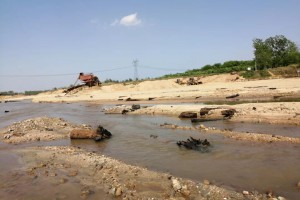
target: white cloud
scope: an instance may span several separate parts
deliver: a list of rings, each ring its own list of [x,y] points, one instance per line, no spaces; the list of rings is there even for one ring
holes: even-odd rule
[[[121,25],[124,26],[136,26],[141,24],[143,22],[137,17],[137,13],[133,13],[133,14],[128,15],[121,18],[121,20],[116,19],[115,21],[111,23],[111,26]]]

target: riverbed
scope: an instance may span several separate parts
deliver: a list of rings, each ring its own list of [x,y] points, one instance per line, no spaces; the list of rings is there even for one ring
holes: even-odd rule
[[[205,134],[198,131],[165,129],[160,127],[160,124],[167,123],[192,126],[189,120],[181,120],[176,117],[141,115],[105,115],[102,111],[107,105],[80,103],[45,103],[35,104],[28,101],[20,102],[0,103],[0,129],[17,121],[41,116],[60,117],[72,122],[80,124],[88,124],[94,127],[101,125],[110,131],[113,135],[112,139],[99,143],[88,140],[71,141],[67,139],[53,142],[35,142],[23,145],[11,145],[0,143],[0,157],[1,163],[6,163],[1,169],[3,174],[11,166],[20,164],[14,154],[9,154],[9,150],[15,148],[22,148],[27,146],[48,145],[74,146],[118,159],[127,163],[144,167],[154,171],[165,172],[181,177],[201,182],[205,179],[216,185],[239,191],[248,190],[256,190],[262,193],[271,190],[277,194],[292,199],[300,198],[300,192],[296,185],[300,178],[300,145],[284,143],[263,143],[244,141],[239,141],[226,138],[221,135],[215,135]],[[224,121],[202,123],[206,126],[239,131],[300,137],[300,126],[241,123]],[[180,148],[175,144],[179,140],[185,140],[191,136],[198,139],[208,139],[212,145],[208,152],[203,153]],[[152,135],[158,136],[156,138],[150,137]]]

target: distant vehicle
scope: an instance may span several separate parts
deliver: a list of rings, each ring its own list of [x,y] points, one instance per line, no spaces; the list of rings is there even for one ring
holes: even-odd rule
[[[90,87],[95,86],[100,86],[101,84],[101,83],[97,76],[95,76],[91,73],[87,74],[84,74],[82,71],[79,75],[78,79],[83,82]]]
[[[101,83],[97,76],[95,76],[91,73],[88,74],[84,74],[83,72],[80,72],[78,77],[74,85],[71,85],[68,89],[64,90],[64,94],[65,92],[66,94],[75,89],[85,86],[90,86],[88,87],[97,86],[101,86]],[[85,84],[77,85],[76,84],[78,80],[79,80]]]

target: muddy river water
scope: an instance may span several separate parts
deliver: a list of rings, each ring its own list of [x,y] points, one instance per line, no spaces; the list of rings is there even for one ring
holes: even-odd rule
[[[112,138],[104,142],[96,143],[90,140],[78,140],[74,141],[64,140],[45,143],[49,145],[67,145],[76,146],[110,156],[131,164],[146,167],[152,170],[171,173],[176,176],[187,178],[197,181],[208,180],[214,184],[239,191],[243,190],[265,192],[271,189],[276,194],[292,199],[300,199],[300,190],[295,186],[300,179],[300,145],[281,143],[263,143],[239,141],[225,138],[221,135],[207,134],[197,131],[175,130],[161,128],[159,125],[165,123],[171,123],[179,125],[191,125],[189,120],[181,120],[175,117],[140,115],[142,116],[120,115],[106,115],[101,111],[106,105],[97,105],[84,103],[60,104],[34,104],[28,101],[0,104],[0,128],[25,119],[43,116],[60,117],[75,123],[83,124],[89,124],[93,126],[102,125],[113,134]],[[205,122],[204,126],[212,126],[223,129],[281,135],[293,137],[300,137],[300,127],[296,126],[240,123],[234,123],[226,121]],[[179,140],[185,140],[191,136],[195,138],[208,139],[212,145],[209,152],[203,153],[179,148],[175,142]],[[0,174],[3,180],[6,176],[2,175],[7,169],[18,165],[14,154],[10,154],[9,149],[20,147],[0,143]],[[36,142],[27,145],[31,146],[44,144]],[[157,138],[149,137],[156,134]],[[5,114],[5,110],[11,111]]]

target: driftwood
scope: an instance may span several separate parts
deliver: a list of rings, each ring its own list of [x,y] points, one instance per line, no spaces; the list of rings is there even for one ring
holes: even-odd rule
[[[97,126],[99,127],[95,130],[87,129],[73,129],[70,133],[70,138],[73,139],[94,139],[95,141],[99,141],[108,138],[110,138],[112,134],[107,130],[101,126]]]
[[[182,118],[197,118],[197,113],[193,112],[183,112],[177,117]]]
[[[227,96],[226,99],[233,98],[235,98],[239,96],[239,94],[234,94],[236,95]]]
[[[216,108],[201,108],[200,111],[200,116],[205,116],[203,115],[209,114],[207,113],[211,110],[218,109]]]
[[[230,119],[236,112],[236,110],[234,109],[227,109],[229,110],[225,110],[221,111],[221,113],[225,118],[229,118]]]
[[[202,140],[200,139],[196,139],[192,137],[191,137],[185,141],[178,141],[177,144],[178,146],[182,146],[188,149],[196,150],[199,151],[206,152],[208,151],[208,147],[211,146],[209,141],[206,139]]]
[[[133,99],[129,97],[130,98],[128,98],[124,101],[141,101],[138,99]]]

